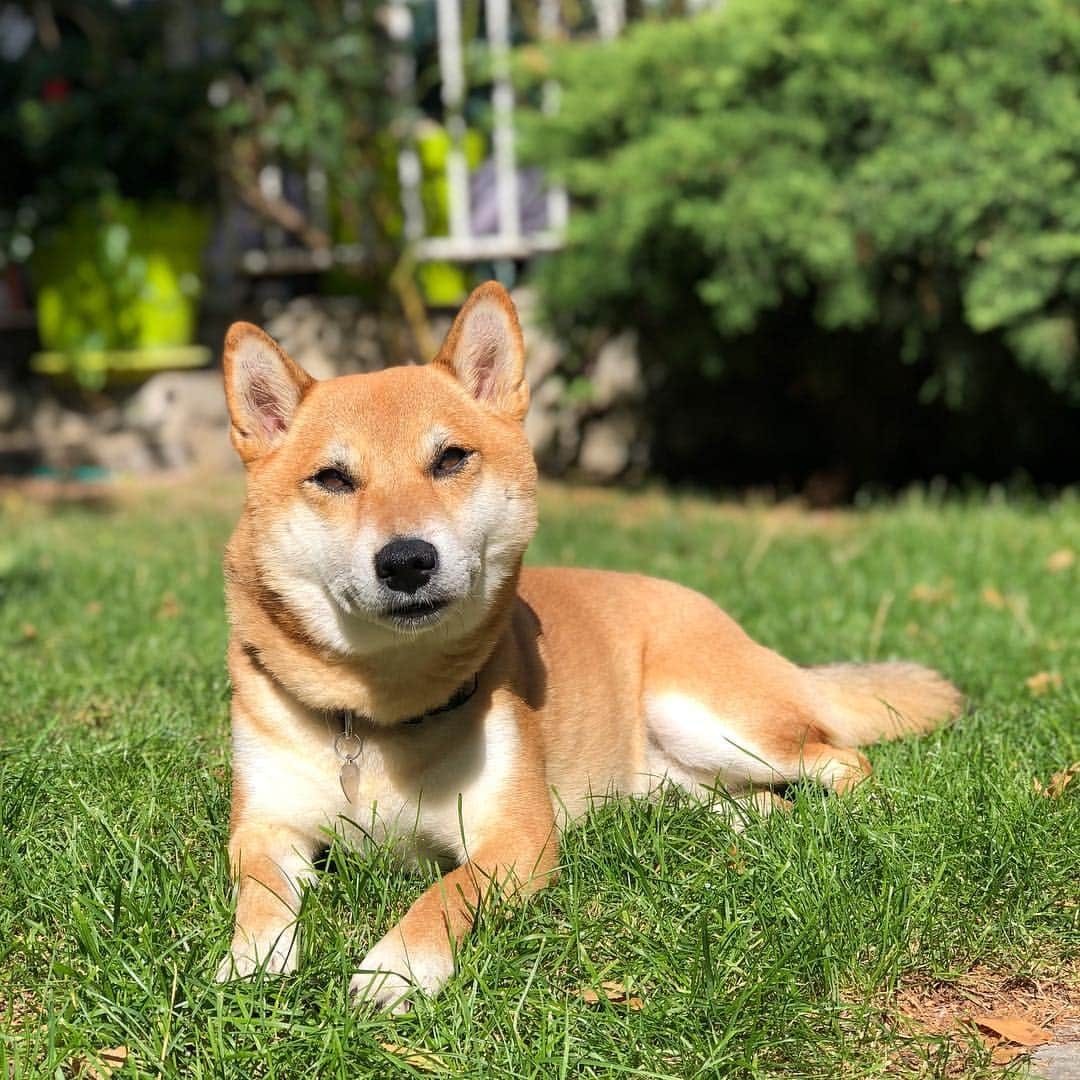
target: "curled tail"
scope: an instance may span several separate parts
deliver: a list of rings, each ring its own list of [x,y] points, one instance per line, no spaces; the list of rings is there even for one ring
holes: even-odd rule
[[[841,747],[855,747],[914,733],[927,732],[954,719],[962,709],[964,699],[957,687],[934,670],[906,661],[863,664],[832,664],[808,669],[827,705],[818,720],[827,731],[832,744]]]

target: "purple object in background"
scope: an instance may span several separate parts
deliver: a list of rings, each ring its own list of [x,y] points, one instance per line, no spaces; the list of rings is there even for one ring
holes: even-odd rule
[[[497,235],[500,231],[496,176],[494,160],[488,157],[470,177],[470,222],[473,235]],[[547,198],[541,170],[537,168],[518,169],[516,174],[520,212],[519,232],[526,235],[544,231],[548,226]]]

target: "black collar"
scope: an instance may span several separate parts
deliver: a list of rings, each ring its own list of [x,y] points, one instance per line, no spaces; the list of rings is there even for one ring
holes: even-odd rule
[[[479,672],[477,672],[471,680],[458,689],[447,702],[424,713],[399,722],[404,725],[415,725],[433,717],[456,709],[468,702],[476,692],[479,684]]]
[[[399,721],[393,726],[406,725],[418,725],[426,720],[459,708],[471,699],[477,691],[479,683],[479,671],[469,681],[459,688],[447,702],[416,716]],[[347,735],[351,735],[358,721],[362,725],[372,724],[371,717],[344,709],[341,713]]]

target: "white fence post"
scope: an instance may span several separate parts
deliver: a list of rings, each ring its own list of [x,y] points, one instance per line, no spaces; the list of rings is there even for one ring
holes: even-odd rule
[[[596,0],[597,23],[601,38],[605,40],[611,40],[618,36],[624,28],[626,20],[625,0]]]
[[[547,216],[547,228],[556,233],[561,233],[567,224],[569,204],[567,192],[561,183],[551,183],[548,189],[546,198]],[[560,38],[562,28],[561,23],[560,0],[540,0],[539,17],[539,28],[541,41],[548,43],[556,41]],[[552,78],[543,83],[541,106],[543,112],[547,115],[555,115],[559,112],[561,97],[561,87]]]
[[[486,0],[487,35],[492,58],[494,128],[493,137],[493,155],[495,171],[499,235],[514,244],[518,239],[520,234],[520,221],[518,183],[516,164],[514,122],[514,97],[510,66],[510,17],[509,0]]]
[[[461,35],[459,0],[437,0],[438,51],[442,84],[441,88],[447,130],[450,140],[447,162],[448,212],[451,238],[465,242],[470,235],[469,186],[468,166],[464,144],[466,129],[464,113],[465,79]]]
[[[407,0],[391,0],[388,12],[387,27],[388,33],[396,48],[391,69],[391,84],[394,94],[406,104],[406,118],[400,135],[397,162],[397,168],[403,218],[404,236],[408,242],[414,243],[422,238],[425,232],[425,218],[421,192],[422,168],[416,145],[416,110],[415,93],[416,63],[413,42],[413,16]]]

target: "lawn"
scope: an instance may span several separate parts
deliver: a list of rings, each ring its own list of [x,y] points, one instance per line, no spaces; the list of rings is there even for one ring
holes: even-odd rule
[[[800,787],[791,815],[772,815],[737,837],[720,815],[673,797],[656,804],[606,803],[565,837],[561,880],[527,907],[491,913],[459,954],[459,974],[440,997],[399,1020],[349,1011],[344,988],[355,963],[426,885],[377,854],[366,859],[332,848],[327,870],[305,899],[303,956],[297,976],[222,987],[210,981],[232,929],[226,867],[229,771],[220,553],[239,501],[237,482],[123,490],[99,504],[51,506],[22,492],[0,494],[0,1076],[108,1075],[96,1054],[121,1047],[122,1076],[277,1077],[452,1075],[483,1077],[1001,1075],[984,1040],[944,1030],[956,1017],[1018,1008],[1052,1027],[1080,1002],[1080,778],[1049,799],[1035,789],[1080,756],[1080,502],[938,501],[925,495],[855,512],[811,515],[783,507],[738,506],[654,492],[626,495],[547,487],[531,560],[632,569],[677,579],[714,597],[759,639],[802,663],[904,656],[938,666],[970,693],[971,708],[955,726],[930,737],[870,749],[875,778],[842,799]],[[628,999],[608,1001],[603,982],[624,984]]]

